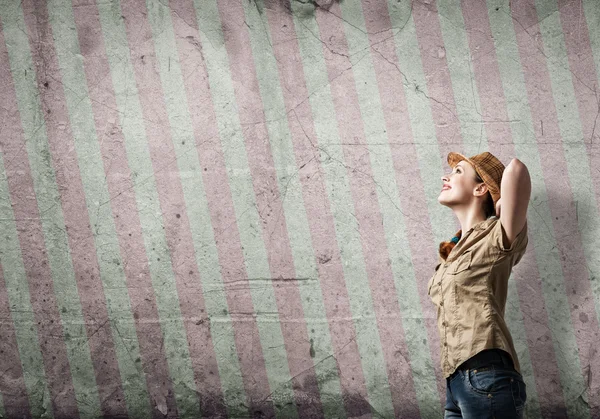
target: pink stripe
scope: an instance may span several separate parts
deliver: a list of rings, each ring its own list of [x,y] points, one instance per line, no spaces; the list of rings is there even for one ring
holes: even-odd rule
[[[528,346],[536,383],[536,388],[542,411],[545,415],[549,413],[562,415],[566,413],[559,373],[552,342],[552,334],[548,326],[546,309],[542,297],[543,293],[539,271],[530,245],[530,249],[513,271],[513,277],[516,281],[521,309],[528,340]],[[515,155],[514,146],[508,143],[508,150],[499,145],[506,143],[506,135],[511,129],[508,116],[492,37],[485,4],[475,7],[463,3],[463,13],[473,59],[476,80],[487,134],[491,151],[506,163]],[[523,65],[523,70],[527,77],[529,69],[527,65]],[[540,153],[545,149],[540,148]],[[529,103],[533,107],[535,103]]]
[[[264,9],[268,17],[273,46],[282,85],[282,91],[302,187],[302,190],[319,277],[334,351],[334,357],[338,367],[345,409],[348,416],[370,416],[371,412],[360,359],[352,317],[339,248],[337,244],[335,226],[324,181],[325,175],[315,152],[316,136],[310,103],[305,99],[309,96],[301,63],[302,59],[294,30],[294,23],[289,13],[289,6],[275,1],[269,1]]]
[[[86,204],[85,195],[79,170],[73,135],[71,130],[68,111],[61,80],[61,72],[53,45],[53,38],[45,2],[34,2],[30,0],[23,0],[24,17],[28,30],[33,61],[36,65],[37,85],[40,95],[42,111],[45,118],[47,136],[60,197],[75,276],[80,300],[103,414],[109,416],[125,415],[127,412],[106,304],[102,282],[100,276],[96,250]]]
[[[584,141],[587,147],[587,154],[591,155],[591,144],[600,138],[600,132],[598,87],[598,79],[585,16],[583,7],[582,0],[558,0],[558,5],[569,62],[569,67],[572,73],[572,79],[584,136]],[[596,198],[600,203],[600,172],[592,170],[592,175],[596,189]]]
[[[564,183],[566,167],[555,108],[547,105],[553,103],[551,86],[545,62],[530,35],[524,32],[522,26],[516,22],[514,26],[535,129],[547,191],[569,191],[569,186]],[[543,311],[539,297],[543,295],[536,265],[529,252],[515,270],[516,277],[522,275],[524,279],[517,281],[525,325],[528,330],[530,353],[536,377],[536,382],[543,413],[550,414],[549,409],[555,409],[564,414],[565,410],[558,372],[552,350],[549,330],[544,345],[540,345],[541,341],[532,339],[540,330],[540,324],[530,322],[528,318],[535,318]],[[572,198],[550,201],[549,205],[554,220],[562,218],[560,222],[553,222],[560,252],[575,259],[566,264],[565,257],[561,258],[564,278],[568,297],[570,301],[572,318],[575,330],[584,332],[576,334],[583,368],[588,355],[586,341],[591,342],[591,338],[598,329],[595,320],[584,326],[574,314],[578,305],[584,312],[594,300],[584,301],[590,297],[589,282],[584,267],[583,255],[577,223],[570,210]],[[484,114],[493,121],[508,121],[487,13],[485,8],[464,7],[463,11],[473,54]],[[507,123],[498,122],[490,125],[488,137],[497,144],[505,142],[506,132],[511,132]],[[512,5],[514,18],[526,13],[530,16],[527,25],[537,30],[537,20],[535,10],[531,13],[533,6],[522,3]],[[534,121],[543,121],[544,134],[540,131],[542,126]],[[574,284],[579,286],[578,294],[574,295]],[[542,325],[545,329],[547,323],[545,315]],[[480,48],[480,53],[476,53],[476,46]]]
[[[444,41],[440,25],[436,2],[429,4],[418,1],[412,0],[412,9],[420,55],[426,79],[430,105],[435,125],[438,142],[442,151],[441,155],[443,164],[447,164],[446,156],[451,151],[457,151],[457,147],[462,147],[464,141],[460,129],[460,121],[457,116],[457,112],[451,78],[446,57]]]
[[[42,355],[51,398],[54,417],[78,418],[79,416],[64,339],[63,329],[54,293],[54,287],[46,254],[44,239],[28,158],[26,153],[25,140],[20,119],[4,36],[0,33],[0,90],[3,105],[0,110],[4,114],[2,118],[3,124],[0,146],[6,165],[5,169],[14,213],[24,266],[29,285],[32,308],[37,326]]]
[[[268,398],[270,392],[257,324],[253,314],[255,312],[250,292],[231,191],[228,182],[228,177],[208,80],[208,76],[199,36],[195,10],[191,1],[176,0],[171,3],[172,17],[181,66],[200,164],[204,169],[202,173],[226,294],[227,303],[230,311],[243,381],[252,415],[262,412],[268,416],[275,416],[275,411],[272,402]],[[246,348],[255,348],[251,352]]]
[[[310,343],[297,281],[289,281],[285,284],[280,280],[297,278],[285,220],[285,212],[277,185],[278,181],[266,124],[258,121],[265,121],[266,117],[263,110],[247,27],[244,23],[245,19],[242,2],[221,1],[218,4],[222,22],[240,30],[224,31],[225,43],[230,59],[230,68],[234,82],[236,101],[239,107],[239,116],[245,139],[251,175],[263,228],[263,236],[266,247],[271,274],[274,281],[274,288],[282,332],[288,357],[288,362],[300,416],[314,418],[323,416],[319,390],[313,362],[310,356]],[[249,90],[247,86],[256,86]]]
[[[583,11],[583,5],[581,0],[559,0],[558,4],[573,83],[587,152],[589,158],[591,181],[595,193],[596,203],[600,203],[600,170],[594,169],[600,167],[600,155],[597,151],[597,144],[600,137],[600,104],[598,96],[598,79],[586,21]],[[597,357],[589,356],[588,365],[583,366],[585,376],[589,377],[588,383],[591,396],[590,400],[592,417],[600,417],[600,366]],[[593,294],[591,295],[585,316],[592,316],[597,320],[600,314],[595,309]],[[595,343],[590,343],[596,347],[600,339],[597,334]],[[585,317],[579,314],[580,321]]]
[[[538,140],[540,154],[548,191],[561,191],[561,199],[551,199],[549,203],[555,230],[567,295],[570,303],[571,319],[577,340],[583,377],[593,389],[598,389],[600,385],[598,368],[592,368],[599,363],[594,357],[600,331],[595,309],[589,274],[586,263],[570,184],[565,181],[568,170],[563,147],[557,112],[552,94],[552,87],[543,50],[543,45],[534,0],[512,4],[514,23],[534,124],[535,133]],[[592,417],[600,416],[600,394],[589,389],[590,393],[589,401]],[[533,41],[534,37],[540,41]]]
[[[0,376],[0,390],[5,414],[9,417],[31,418],[31,416],[28,394],[25,384],[23,373],[10,307],[2,266],[0,263],[0,337],[0,369],[2,373]],[[4,43],[0,38],[0,43]]]
[[[423,278],[417,282],[429,342],[441,405],[445,405],[446,383],[440,364],[440,343],[436,320],[436,313],[427,292],[427,280],[433,273],[432,263],[426,258],[414,256],[424,254],[437,255],[437,250],[425,200],[425,189],[418,172],[414,172],[415,166],[406,166],[405,161],[418,162],[403,85],[405,81],[403,76],[395,66],[402,66],[396,54],[396,47],[386,2],[381,1],[379,5],[370,4],[363,7],[367,31],[370,35],[370,43],[375,46],[372,56],[388,135],[392,144],[399,140],[402,142],[391,148],[395,171],[398,186],[410,184],[411,188],[402,188],[400,197],[404,214],[411,214],[410,221],[406,225],[416,278]],[[456,112],[450,78],[445,56],[438,53],[444,49],[437,13],[430,12],[421,2],[412,2],[412,17],[415,23],[423,65],[426,74],[435,73],[435,77],[427,77],[429,96],[436,99],[430,101],[441,151],[442,167],[446,164],[445,157],[448,153],[462,146],[459,122],[456,117]],[[435,5],[427,5],[431,8],[435,11]]]
[[[176,411],[174,394],[165,352],[163,335],[160,324],[155,294],[152,284],[142,230],[137,208],[136,198],[120,123],[121,116],[118,110],[96,4],[75,0],[73,10],[94,118],[95,125],[103,160],[108,190],[111,197],[110,203],[117,232],[123,265],[139,344],[141,361],[155,418],[162,418],[163,414],[155,407],[167,405],[169,415],[174,415]]]
[[[586,20],[582,0],[559,0],[558,5],[569,62],[569,67],[572,73],[572,79],[580,117],[586,150],[590,160],[590,168],[591,182],[593,186],[597,203],[600,203],[600,171],[593,168],[600,167],[600,154],[597,146],[600,135],[600,100],[598,96],[599,86],[597,73],[600,69],[596,69]]]
[[[587,154],[590,158],[591,180],[595,190],[596,202],[600,202],[600,171],[593,168],[600,167],[600,154],[596,145],[600,136],[600,100],[598,96],[599,85],[597,72],[594,61],[586,19],[583,13],[583,6],[581,0],[559,0],[559,7],[562,26],[565,39],[575,95],[578,106]]]
[[[152,42],[139,42],[138,38],[152,40],[151,26],[146,18],[147,12],[144,2],[122,1],[122,9],[140,101],[146,124],[146,135],[150,150],[167,242],[171,257],[183,320],[186,330],[194,375],[203,414],[225,414],[217,363],[210,330],[210,324],[206,311],[196,259],[192,235],[181,183],[175,162],[177,157],[174,148],[162,91],[158,88],[148,89],[147,86],[160,86],[159,70]],[[171,164],[172,170],[163,170]]]
[[[419,415],[418,406],[414,402],[416,396],[410,364],[410,355],[406,346],[397,290],[394,283],[391,267],[376,190],[369,158],[363,125],[352,67],[348,58],[349,52],[342,20],[332,15],[342,16],[339,3],[334,3],[328,13],[319,8],[315,10],[316,20],[319,26],[321,40],[324,40],[323,53],[329,76],[331,93],[335,109],[338,129],[346,164],[350,169],[348,173],[366,268],[384,356],[386,364],[395,415],[399,417],[413,417]]]

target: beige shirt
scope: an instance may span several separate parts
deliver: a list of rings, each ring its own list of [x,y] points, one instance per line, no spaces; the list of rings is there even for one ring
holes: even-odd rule
[[[428,283],[428,293],[437,308],[437,320],[441,344],[441,366],[445,377],[450,376],[460,364],[484,349],[497,348],[502,349],[511,354],[516,370],[520,372],[520,366],[510,333],[504,319],[508,280],[513,266],[519,262],[526,250],[528,241],[527,230],[527,223],[508,249],[503,246],[503,239],[506,235],[498,217],[493,216],[479,223],[466,232],[445,261],[439,256],[439,263],[433,276]]]

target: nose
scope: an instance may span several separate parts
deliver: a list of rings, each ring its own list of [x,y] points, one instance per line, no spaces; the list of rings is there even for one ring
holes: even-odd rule
[[[449,177],[446,175],[445,175],[441,177],[441,180],[444,182],[449,181]]]

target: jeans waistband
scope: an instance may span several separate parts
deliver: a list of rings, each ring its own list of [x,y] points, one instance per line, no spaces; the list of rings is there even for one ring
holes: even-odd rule
[[[514,369],[514,365],[511,356],[506,351],[499,349],[489,349],[480,352],[467,360],[460,365],[456,370],[476,369],[492,365],[501,367],[512,368]]]

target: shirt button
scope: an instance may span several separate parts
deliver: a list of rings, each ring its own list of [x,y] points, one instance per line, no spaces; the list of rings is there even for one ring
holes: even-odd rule
[[[445,342],[442,344],[446,347],[447,346],[447,342]]]
[[[443,328],[444,327],[446,326],[446,322],[444,320],[442,323]]]
[[[444,305],[442,300],[441,302],[440,300],[440,306],[443,306]]]

